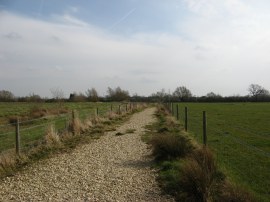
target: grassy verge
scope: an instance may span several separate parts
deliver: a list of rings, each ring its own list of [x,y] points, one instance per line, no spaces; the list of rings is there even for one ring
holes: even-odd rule
[[[43,134],[43,138],[37,140],[33,142],[25,147],[20,156],[14,154],[14,151],[8,150],[0,154],[0,177],[12,176],[23,167],[37,161],[41,159],[47,158],[53,155],[65,152],[70,152],[79,145],[90,143],[93,139],[97,139],[107,131],[114,131],[116,128],[118,126],[129,119],[133,113],[138,112],[145,108],[147,106],[141,105],[136,108],[129,111],[120,115],[112,112],[107,114],[106,116],[100,117],[97,116],[88,118],[81,120],[78,113],[73,120],[69,122],[66,130],[60,131],[55,129],[55,125],[49,125]]]
[[[192,201],[196,202],[217,201],[256,201],[251,193],[230,180],[225,175],[218,166],[213,152],[209,148],[202,146],[193,139],[191,137],[187,132],[186,134],[180,124],[175,121],[161,105],[156,112],[158,122],[151,125],[147,126],[148,131],[146,133],[142,138],[149,143],[152,147],[153,154],[156,160],[156,165],[159,170],[159,182],[164,191],[174,196],[177,201]]]
[[[184,122],[184,107],[188,107],[188,131],[191,136],[199,142],[202,142],[202,111],[207,111],[207,141],[208,145],[214,152],[219,165],[223,170],[224,173],[242,186],[247,187],[254,192],[259,201],[268,202],[270,197],[270,174],[269,170],[270,166],[270,109],[270,103],[197,103],[174,103],[174,114],[176,117],[176,104],[178,106],[180,117],[180,121]]]

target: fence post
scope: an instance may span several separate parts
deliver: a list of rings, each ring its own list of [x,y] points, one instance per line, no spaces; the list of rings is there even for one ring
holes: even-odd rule
[[[179,120],[179,107],[177,103],[176,107],[176,111],[177,115],[176,113],[177,117],[177,120]]]
[[[20,155],[20,135],[19,124],[19,120],[17,117],[16,124],[16,139],[15,137],[16,143],[16,154],[19,155]]]
[[[174,115],[174,104],[172,102],[171,107],[171,113],[173,117]]]
[[[207,124],[206,117],[206,113],[207,112],[203,111],[203,142],[206,147],[207,141]]]
[[[187,133],[188,125],[188,109],[189,108],[185,107],[185,130]]]
[[[113,105],[111,103],[111,113],[113,110]]]
[[[99,111],[98,106],[96,110],[96,115],[99,116]]]
[[[120,116],[121,113],[121,105],[119,105],[119,107],[118,112]]]
[[[75,110],[72,110],[72,128],[71,126],[72,130],[72,134],[75,135],[75,128],[74,130],[75,122]]]

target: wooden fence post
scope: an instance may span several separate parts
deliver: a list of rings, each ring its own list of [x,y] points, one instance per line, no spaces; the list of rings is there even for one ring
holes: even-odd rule
[[[177,103],[176,108],[177,111],[176,112],[177,114],[176,113],[177,117],[177,120],[179,120],[179,107]]]
[[[75,134],[75,127],[74,129],[75,125],[75,110],[72,110],[72,128],[71,126],[72,131],[71,131],[74,136]]]
[[[206,113],[207,112],[203,111],[203,142],[206,147],[207,141],[207,124],[206,117]]]
[[[16,143],[16,154],[19,155],[20,155],[20,135],[19,124],[19,120],[17,117],[16,124],[16,139],[15,137]]]
[[[171,107],[171,113],[173,117],[174,115],[174,104],[172,102]]]
[[[187,133],[188,125],[188,109],[189,108],[185,107],[185,130]]]
[[[99,116],[99,108],[97,107],[96,111],[96,115]]]
[[[118,112],[120,116],[121,113],[121,105],[119,105],[119,107]]]

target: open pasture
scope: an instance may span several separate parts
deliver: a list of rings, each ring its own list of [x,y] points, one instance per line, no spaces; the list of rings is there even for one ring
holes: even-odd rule
[[[184,126],[184,108],[188,106],[188,132],[198,141],[202,143],[203,126],[202,123],[202,112],[206,110],[207,116],[207,144],[214,150],[219,165],[233,181],[253,191],[260,201],[268,201],[270,197],[270,174],[269,170],[270,166],[270,103],[178,103],[180,119],[181,122]],[[174,104],[174,113],[176,116],[176,104]]]

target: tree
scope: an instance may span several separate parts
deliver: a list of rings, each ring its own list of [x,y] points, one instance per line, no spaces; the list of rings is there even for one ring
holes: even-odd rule
[[[64,93],[61,89],[57,88],[54,88],[50,89],[53,99],[58,103],[59,107],[59,109],[63,107],[62,104],[64,100]]]
[[[123,90],[119,87],[118,87],[114,89],[113,89],[109,87],[108,86],[107,94],[108,92],[107,98],[111,100],[112,101],[123,101],[129,99],[129,92],[125,90]]]
[[[249,89],[248,87],[249,95],[255,99],[255,101],[258,101],[259,98],[268,97],[270,95],[268,90],[267,90],[261,86],[257,84],[250,84]]]
[[[169,101],[170,94],[168,93],[166,93],[165,89],[161,89],[161,90],[155,93],[153,93],[151,97],[152,97],[156,100],[154,101],[162,102],[167,101],[165,100]]]
[[[177,98],[178,98],[179,101],[185,101],[189,100],[192,96],[192,95],[191,91],[184,86],[179,86],[181,87],[177,87],[173,93],[173,96]]]
[[[26,100],[30,102],[41,102],[42,100],[42,98],[37,94],[32,93],[31,95],[30,93],[30,95],[26,97]]]
[[[14,100],[14,95],[9,91],[5,90],[1,90],[0,93],[0,101],[5,101],[3,102],[12,101]]]
[[[64,98],[64,93],[61,89],[57,88],[54,88],[50,89],[53,99],[57,100],[58,101],[62,101]]]
[[[219,98],[222,96],[213,92],[209,92],[211,93],[207,93],[206,96],[206,97],[211,98]]]
[[[90,88],[92,89],[88,89],[86,92],[87,99],[92,102],[97,102],[99,99],[98,93],[95,88]]]

